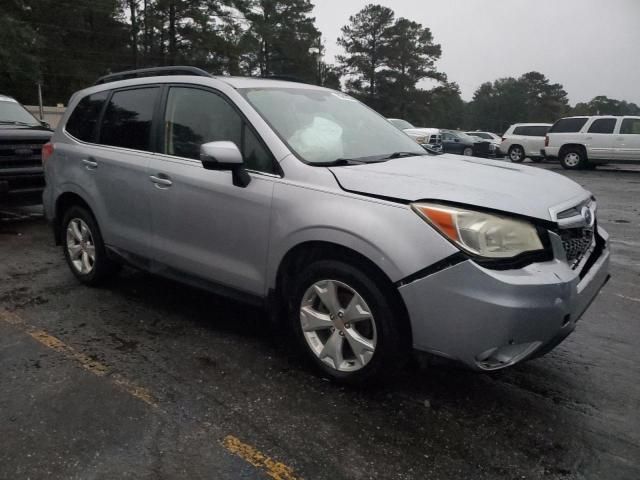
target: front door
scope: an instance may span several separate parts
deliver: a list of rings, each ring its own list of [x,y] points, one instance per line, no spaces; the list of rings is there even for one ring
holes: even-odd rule
[[[266,264],[274,183],[279,177],[275,175],[275,163],[265,147],[235,108],[222,96],[212,90],[183,86],[173,86],[168,89],[163,122],[162,154],[151,158],[148,183],[152,208],[152,226],[154,234],[154,257],[160,268],[168,267],[204,280],[260,296],[264,295]],[[205,170],[199,159],[200,146],[204,143],[223,140],[234,141],[243,153],[247,167],[252,170],[252,180],[246,188],[233,186],[231,172]]]

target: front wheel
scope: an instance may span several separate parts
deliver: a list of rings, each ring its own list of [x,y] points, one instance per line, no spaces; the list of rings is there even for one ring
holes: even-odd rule
[[[309,265],[294,281],[288,299],[290,324],[299,345],[305,355],[317,369],[334,380],[354,384],[362,384],[368,381],[383,378],[401,366],[408,355],[409,349],[402,331],[398,311],[390,295],[380,283],[373,280],[371,274],[365,274],[359,269],[341,261],[331,260],[322,260]]]
[[[560,163],[563,168],[570,170],[575,170],[580,169],[585,167],[587,163],[586,157],[581,149],[575,148],[569,148],[564,151],[560,157]]]

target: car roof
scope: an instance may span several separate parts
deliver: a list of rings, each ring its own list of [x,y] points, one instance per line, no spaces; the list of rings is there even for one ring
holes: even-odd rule
[[[235,89],[256,88],[283,88],[313,90],[335,92],[334,90],[319,86],[290,81],[274,79],[249,77],[223,76],[174,75],[159,75],[134,78],[130,78],[97,84],[75,92],[72,98],[77,97],[83,97],[98,92],[134,86],[142,86],[150,84],[175,83],[191,84],[195,85],[210,86],[214,88],[219,87],[221,82]]]
[[[511,125],[515,127],[520,126],[552,126],[552,124],[550,123],[514,123],[516,124]]]

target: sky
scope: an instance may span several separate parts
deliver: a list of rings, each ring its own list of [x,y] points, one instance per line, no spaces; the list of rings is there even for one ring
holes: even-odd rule
[[[317,27],[322,33],[326,48],[326,61],[332,63],[335,55],[342,52],[336,43],[341,27],[348,23],[349,17],[369,3],[378,3],[394,9],[397,17],[406,17],[431,29],[436,43],[442,45],[442,55],[436,67],[460,86],[463,98],[468,101],[481,83],[508,76],[517,76],[533,70],[540,71],[553,83],[561,83],[567,92],[571,104],[587,101],[598,95],[634,102],[640,105],[640,0],[324,0],[313,0]]]

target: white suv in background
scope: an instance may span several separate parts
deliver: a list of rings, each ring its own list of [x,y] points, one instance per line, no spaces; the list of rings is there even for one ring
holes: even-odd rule
[[[541,152],[545,142],[545,136],[551,125],[546,123],[518,123],[510,126],[504,134],[500,148],[501,153],[508,156],[511,161],[517,163],[521,162],[527,157],[535,162],[539,162],[544,158]]]
[[[640,117],[634,116],[583,116],[562,118],[552,126],[547,135],[543,152],[545,157],[553,159],[558,158],[562,166],[567,169],[578,169],[591,167],[611,161],[618,162],[625,162],[640,161]]]

